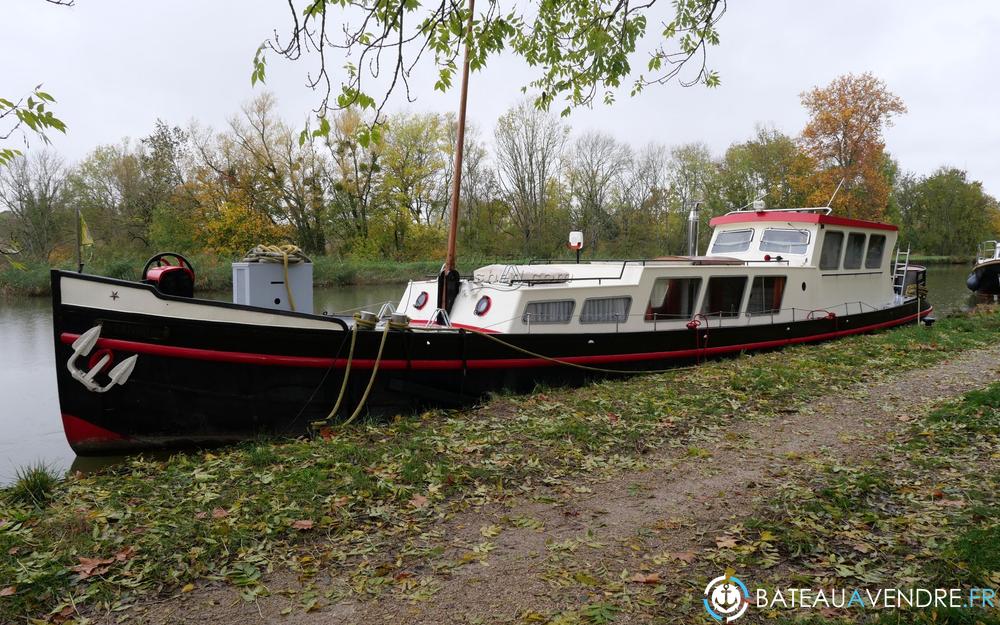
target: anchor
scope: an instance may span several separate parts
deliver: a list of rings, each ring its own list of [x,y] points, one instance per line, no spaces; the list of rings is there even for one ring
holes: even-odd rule
[[[67,367],[73,378],[85,386],[89,391],[97,393],[105,393],[116,385],[123,385],[129,378],[135,366],[138,355],[134,355],[124,360],[109,371],[108,375],[110,382],[103,386],[94,381],[95,376],[108,364],[112,357],[110,353],[103,353],[98,361],[86,372],[76,366],[76,362],[79,357],[88,355],[96,345],[100,336],[101,326],[97,325],[82,334],[71,344],[73,354],[67,362]]]
[[[723,584],[721,597],[717,597],[718,605],[724,612],[728,612],[737,606],[741,598],[739,592],[729,583]]]

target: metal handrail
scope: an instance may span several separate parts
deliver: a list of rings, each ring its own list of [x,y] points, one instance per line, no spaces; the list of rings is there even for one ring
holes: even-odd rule
[[[745,213],[759,213],[782,212],[821,212],[828,215],[833,211],[830,207],[812,207],[790,208],[762,209],[755,209],[751,207],[749,208],[739,209],[727,212],[726,215],[740,214]]]

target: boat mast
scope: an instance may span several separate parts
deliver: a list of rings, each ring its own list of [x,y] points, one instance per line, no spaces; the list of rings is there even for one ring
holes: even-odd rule
[[[450,208],[449,234],[446,259],[438,279],[438,290],[439,308],[449,312],[458,291],[460,276],[455,267],[456,261],[456,249],[464,143],[470,62],[470,50],[473,31],[474,8],[475,0],[469,0],[469,11],[465,36],[463,71],[460,92],[460,103],[457,121],[457,133]]]

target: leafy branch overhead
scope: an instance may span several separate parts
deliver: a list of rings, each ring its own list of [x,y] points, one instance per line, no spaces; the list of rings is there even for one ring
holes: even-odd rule
[[[497,0],[485,0],[486,8],[475,15],[470,42],[470,69],[477,72],[503,51],[511,51],[532,67],[533,77],[520,89],[538,92],[533,104],[547,111],[556,100],[564,104],[563,116],[574,107],[591,105],[596,99],[611,103],[618,89],[629,82],[632,96],[648,85],[665,83],[676,77],[684,85],[718,85],[719,76],[707,67],[707,48],[719,44],[717,25],[726,9],[726,0],[674,0],[669,11],[656,11],[665,4],[656,0],[634,3],[627,0],[539,0],[505,7]],[[310,58],[314,64],[306,83],[323,95],[315,113],[322,119],[330,111],[354,106],[380,113],[393,92],[402,87],[411,102],[413,71],[423,56],[432,54],[437,73],[434,89],[445,92],[452,86],[465,40],[469,5],[455,0],[428,3],[417,0],[309,0],[303,8],[288,0],[292,24],[286,34],[276,33],[259,47],[253,61],[252,84],[265,81],[269,53],[294,61]],[[647,56],[639,73],[634,72],[635,56]],[[334,59],[344,59],[340,68],[333,67]]]
[[[6,127],[0,125],[0,141],[6,140],[22,129],[27,128],[48,144],[46,132],[50,130],[57,130],[64,133],[66,128],[65,124],[53,115],[52,111],[45,108],[50,104],[55,102],[52,96],[41,90],[41,84],[34,89],[30,95],[15,101],[0,97],[0,124],[6,124]],[[18,149],[0,146],[0,166],[6,165],[10,161],[22,153]]]

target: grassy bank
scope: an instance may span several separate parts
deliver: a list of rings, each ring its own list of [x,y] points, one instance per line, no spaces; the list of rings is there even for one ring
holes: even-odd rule
[[[397,284],[412,279],[422,279],[437,275],[441,266],[441,259],[409,262],[344,260],[327,257],[314,257],[314,286],[364,285],[369,284]],[[49,266],[44,264],[29,263],[19,269],[7,263],[0,263],[0,295],[17,296],[45,296],[50,293]],[[213,291],[229,290],[232,286],[231,259],[212,256],[192,256],[191,260],[197,272],[197,289]],[[137,279],[146,259],[137,257],[93,261],[84,268],[87,273],[123,279]],[[492,259],[479,261],[472,259],[463,262],[460,271],[466,273],[481,265],[498,262]],[[64,269],[73,269],[72,264],[66,263],[58,266]]]
[[[931,328],[918,327],[722,361],[663,374],[602,382],[574,390],[547,389],[528,396],[497,397],[473,411],[438,411],[325,431],[315,440],[260,442],[208,453],[181,454],[163,462],[138,458],[100,474],[70,477],[55,486],[44,502],[20,496],[8,488],[0,496],[0,621],[125,609],[142,599],[188,592],[209,579],[237,586],[248,601],[268,592],[263,576],[275,570],[291,570],[303,580],[330,568],[349,571],[349,593],[362,597],[394,592],[417,601],[434,590],[431,580],[404,572],[407,563],[429,555],[410,543],[451,510],[480,506],[556,484],[572,487],[576,478],[642,467],[654,448],[677,448],[697,457],[705,441],[719,438],[732,421],[774,418],[816,397],[894,372],[930,365],[962,351],[996,344],[1000,333],[1000,310],[943,319]],[[939,447],[922,451],[916,443],[953,439],[920,435],[899,447],[934,469]],[[486,527],[483,543],[468,552],[466,563],[479,561],[492,548]],[[788,530],[778,535],[793,555],[799,530],[786,519]],[[342,597],[302,596],[303,609]],[[861,523],[872,513],[851,500]],[[962,531],[979,528],[968,516]],[[825,478],[834,483],[843,476],[836,471]]]
[[[971,588],[997,589],[1000,582],[1000,474],[996,469],[1000,454],[1000,383],[996,383],[935,407],[905,427],[902,435],[889,442],[876,460],[852,466],[817,461],[807,472],[794,474],[766,507],[767,513],[729,529],[733,547],[720,550],[716,562],[732,566],[764,588],[786,588],[789,580],[801,580],[806,587],[818,588],[817,580],[830,581],[821,587],[914,588],[961,588],[964,599]],[[950,608],[915,610],[905,615],[887,612],[864,621],[874,623],[937,623],[1000,624],[1000,599],[990,594],[992,609]],[[769,619],[787,623],[802,622],[794,610],[776,609],[767,614]],[[862,621],[861,615],[846,619],[811,619],[815,625]]]

